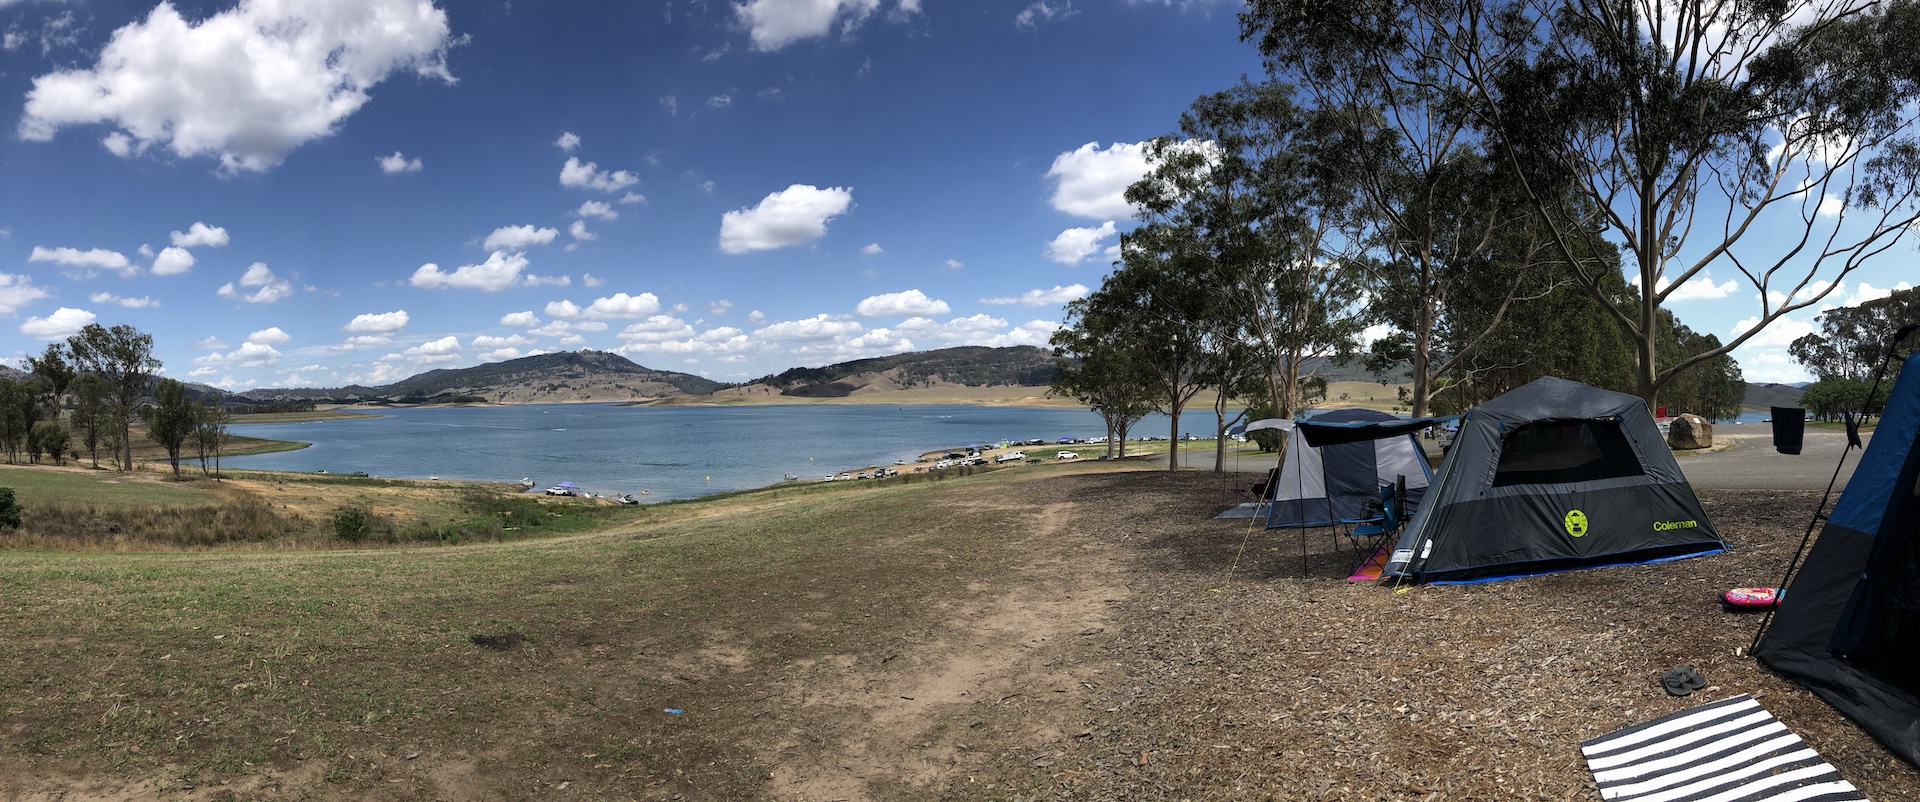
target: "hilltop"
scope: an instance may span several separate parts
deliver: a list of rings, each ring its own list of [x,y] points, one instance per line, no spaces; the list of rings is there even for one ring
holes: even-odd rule
[[[371,387],[354,385],[338,388],[301,388],[253,390],[233,396],[236,401],[296,401],[343,404],[368,403],[443,403],[482,402],[508,404],[643,400],[711,392],[727,385],[691,374],[651,369],[613,353],[585,350],[531,356],[466,368],[433,370],[386,385]]]
[[[965,346],[851,361],[815,368],[795,368],[736,386],[717,390],[708,394],[716,400],[777,397],[792,399],[830,399],[904,391],[937,391],[956,388],[1032,388],[1041,392],[1050,384],[1057,368],[1048,350],[1030,346],[1000,347]]]

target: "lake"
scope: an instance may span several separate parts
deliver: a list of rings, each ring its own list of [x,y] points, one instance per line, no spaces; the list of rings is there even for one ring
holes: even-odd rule
[[[1103,437],[1106,429],[1099,416],[1086,409],[962,406],[789,405],[722,407],[628,407],[610,403],[382,410],[378,418],[271,424],[235,424],[232,431],[246,436],[313,443],[308,449],[224,459],[228,467],[301,472],[368,473],[375,476],[512,482],[528,476],[544,487],[568,480],[597,494],[631,493],[655,502],[767,486],[789,473],[817,482],[826,474],[913,459],[929,450],[1012,440]],[[1154,416],[1132,430],[1134,435],[1166,433],[1165,419]],[[1210,430],[1213,416],[1204,414],[1198,426]],[[1049,457],[1060,448],[1050,446],[1033,449]]]

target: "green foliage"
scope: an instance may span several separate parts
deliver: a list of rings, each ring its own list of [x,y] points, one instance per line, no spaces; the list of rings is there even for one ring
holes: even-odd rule
[[[8,463],[18,462],[23,454],[31,460],[33,452],[31,436],[35,425],[41,418],[43,410],[34,381],[20,382],[0,377],[0,448],[4,448]]]
[[[373,514],[368,510],[361,507],[348,506],[337,509],[332,517],[333,531],[338,539],[351,543],[358,543],[366,540],[373,530]]]
[[[105,409],[112,427],[116,429],[120,471],[132,468],[130,427],[139,401],[148,390],[153,376],[161,367],[161,362],[152,355],[153,338],[128,325],[116,325],[111,329],[92,322],[66,341],[78,368],[102,378],[105,386]]]
[[[1893,290],[1887,297],[1827,311],[1818,316],[1819,331],[1796,339],[1789,347],[1790,356],[1820,379],[1839,378],[1868,382],[1886,357],[1890,336],[1903,325],[1920,322],[1920,289]],[[1903,359],[1920,348],[1920,337],[1909,336],[1888,364],[1888,380],[1897,377]]]
[[[98,467],[99,446],[105,442],[102,429],[111,427],[108,421],[108,398],[109,390],[104,379],[95,374],[86,373],[77,376],[71,386],[74,402],[71,419],[75,432],[81,439],[81,445],[91,457],[94,467]]]
[[[42,455],[49,457],[58,465],[64,464],[64,458],[69,452],[71,436],[66,427],[55,420],[37,422],[31,433],[30,449],[36,460]]]
[[[185,387],[181,382],[168,378],[160,381],[153,390],[153,404],[144,410],[149,438],[158,444],[167,452],[173,474],[178,478],[181,450],[188,438],[194,434],[197,425],[198,404],[187,395]]]
[[[22,525],[21,509],[16,501],[13,487],[0,487],[0,527],[12,529],[19,529]]]
[[[1877,411],[1884,408],[1891,394],[1892,383],[1883,381],[1871,404],[1867,403],[1867,395],[1872,386],[1869,380],[1845,378],[1836,376],[1822,379],[1804,388],[1799,403],[1818,420],[1838,420],[1847,412]]]

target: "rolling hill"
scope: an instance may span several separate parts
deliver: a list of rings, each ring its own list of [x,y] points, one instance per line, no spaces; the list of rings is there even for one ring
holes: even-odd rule
[[[613,353],[586,350],[532,356],[472,367],[429,371],[388,385],[372,387],[354,385],[338,388],[297,388],[253,390],[233,396],[238,401],[304,401],[318,403],[436,403],[481,401],[504,404],[642,400],[711,392],[727,385],[694,375],[648,368]]]
[[[891,391],[952,387],[985,387],[1004,386],[1045,387],[1050,383],[1056,370],[1051,352],[1030,345],[998,348],[967,346],[857,360],[816,368],[796,368],[710,393],[715,397],[782,396],[792,398],[838,398]]]

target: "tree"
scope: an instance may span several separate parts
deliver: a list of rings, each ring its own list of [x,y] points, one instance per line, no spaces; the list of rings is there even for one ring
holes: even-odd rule
[[[56,465],[62,465],[65,456],[69,451],[71,436],[66,427],[56,420],[46,420],[38,423],[34,426],[30,435],[30,450],[35,459],[42,454],[52,458]]]
[[[1422,72],[1446,77],[1450,101],[1462,105],[1519,192],[1546,224],[1550,245],[1634,347],[1634,389],[1651,407],[1659,391],[1687,369],[1727,354],[1780,317],[1823,300],[1851,272],[1898,242],[1909,230],[1920,185],[1920,147],[1911,136],[1920,74],[1920,11],[1913,0],[1788,0],[1760,3],[1695,0],[1361,0],[1340,4],[1295,0],[1254,0],[1241,20],[1248,37],[1258,39],[1271,68],[1282,71],[1302,64],[1267,32],[1301,17],[1318,22],[1320,47],[1349,47],[1363,65],[1414,59]],[[1690,282],[1710,282],[1713,269],[1741,275],[1760,300],[1752,325],[1717,347],[1663,365],[1658,354],[1661,306]],[[1583,262],[1571,234],[1597,226],[1622,248],[1639,293],[1626,305],[1605,289],[1611,266]],[[1427,41],[1441,47],[1409,48],[1406,43]]]
[[[1075,398],[1100,415],[1107,427],[1108,457],[1125,457],[1125,439],[1130,428],[1152,410],[1156,377],[1137,353],[1137,342],[1108,308],[1082,298],[1068,304],[1066,325],[1054,333],[1050,343],[1060,362],[1050,392]]]
[[[75,401],[72,417],[72,425],[81,438],[81,442],[92,459],[92,467],[99,468],[98,451],[103,441],[102,428],[107,426],[108,388],[105,380],[93,373],[82,373],[76,377],[71,386]]]
[[[219,472],[219,461],[228,439],[227,424],[230,416],[226,410],[222,398],[216,393],[204,399],[196,405],[192,438],[203,474],[218,478]],[[212,472],[208,467],[209,457],[213,460]]]
[[[153,376],[161,367],[160,361],[152,356],[153,337],[124,324],[108,328],[92,322],[67,341],[75,362],[82,369],[98,376],[105,381],[110,419],[117,432],[119,470],[126,471],[132,468],[130,427],[138,403],[151,384]]]
[[[8,463],[16,463],[24,452],[30,461],[33,457],[31,434],[41,411],[38,391],[33,383],[0,378],[0,447],[4,447]]]
[[[153,403],[144,409],[149,438],[158,444],[166,451],[174,476],[178,478],[181,449],[189,437],[193,436],[197,427],[197,404],[186,392],[184,384],[171,378],[159,380],[153,391]]]
[[[1122,237],[1122,267],[1106,278],[1101,287],[1079,301],[1111,323],[1118,336],[1130,339],[1132,360],[1153,376],[1154,408],[1168,417],[1170,426],[1168,470],[1179,469],[1180,419],[1187,403],[1209,383],[1210,337],[1219,331],[1209,318],[1220,307],[1212,302],[1212,289],[1201,277],[1201,258],[1181,245],[1136,232]]]
[[[1894,290],[1884,298],[1867,301],[1854,306],[1831,309],[1821,313],[1817,319],[1820,331],[1796,339],[1789,347],[1790,357],[1820,379],[1839,378],[1863,382],[1870,381],[1884,358],[1892,334],[1903,325],[1920,322],[1920,289]],[[1889,363],[1889,378],[1897,377],[1902,358],[1920,347],[1920,339],[1909,339]]]
[[[76,375],[76,370],[66,359],[65,350],[60,343],[49,343],[41,357],[28,357],[29,372],[43,383],[46,391],[46,408],[48,417],[57,420],[60,415],[62,400]]]

